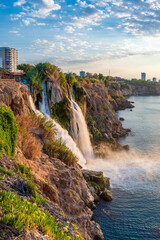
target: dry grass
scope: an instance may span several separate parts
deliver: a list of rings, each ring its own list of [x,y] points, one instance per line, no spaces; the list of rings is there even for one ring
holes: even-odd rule
[[[38,117],[34,114],[32,114],[30,115],[17,116],[16,121],[17,119],[17,123],[19,130],[19,145],[23,152],[26,158],[30,158],[33,159],[37,158],[41,156],[42,144],[36,139],[36,135],[41,138],[41,139],[44,143],[46,139],[54,140],[55,131],[52,122],[46,121],[46,117],[42,118]]]
[[[68,147],[59,140],[60,141],[56,140],[58,141],[53,141],[47,140],[45,144],[45,149],[47,153],[50,157],[58,158],[59,159],[63,162],[69,166],[74,166],[74,163],[77,163],[77,159],[76,157]]]
[[[32,133],[31,134],[27,128],[25,128],[25,123],[24,121],[24,125],[22,121],[19,125],[19,121],[17,122],[19,129],[19,143],[20,147],[24,154],[26,158],[29,158],[34,159],[40,157],[42,148],[42,145],[36,139]],[[21,120],[23,120],[22,118]]]

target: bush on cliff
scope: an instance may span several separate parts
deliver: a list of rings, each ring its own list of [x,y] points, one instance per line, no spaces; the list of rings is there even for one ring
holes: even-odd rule
[[[25,200],[21,200],[16,194],[10,192],[2,191],[0,193],[0,207],[1,211],[0,218],[0,222],[13,227],[20,232],[25,232],[29,230],[33,230],[36,229],[42,233],[48,235],[50,238],[58,240],[73,240],[76,239],[72,237],[62,229],[60,227],[55,221],[53,216],[49,213],[47,211],[43,211],[39,208],[38,207],[36,203],[31,203]]]
[[[47,153],[50,157],[58,158],[59,159],[69,166],[73,166],[76,161],[77,163],[77,160],[75,156],[69,148],[59,140],[55,141],[51,141],[47,140],[45,144],[45,149]]]
[[[27,73],[32,71],[35,67],[33,65],[27,64],[21,64],[17,66],[17,69],[25,71],[23,72],[26,73],[27,75]]]
[[[59,122],[61,126],[69,131],[70,129],[70,106],[71,108],[69,100],[67,97],[64,97],[63,101],[54,104],[52,108],[51,106],[51,114],[52,118],[54,118]]]
[[[90,131],[93,136],[93,140],[97,141],[101,139],[102,139],[102,134],[101,133],[96,126],[96,122],[91,115],[87,114],[87,124],[89,127]]]
[[[14,154],[17,142],[17,132],[18,132],[16,120],[13,113],[9,107],[4,106],[0,106],[0,151],[4,153],[9,156],[13,156]]]

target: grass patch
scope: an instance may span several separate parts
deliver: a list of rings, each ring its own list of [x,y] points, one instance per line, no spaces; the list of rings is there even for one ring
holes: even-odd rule
[[[5,154],[9,156],[13,156],[14,155],[17,142],[17,132],[18,132],[16,120],[13,113],[9,107],[4,106],[0,106],[0,151]]]
[[[32,180],[33,178],[31,173],[30,168],[27,167],[23,165],[19,164],[19,167],[17,173],[21,173],[19,174],[23,176],[23,178],[25,178],[27,180]]]
[[[70,236],[62,230],[60,228],[56,222],[54,221],[54,217],[46,211],[44,212],[38,208],[36,203],[31,203],[25,200],[21,200],[17,195],[10,192],[2,191],[0,193],[0,201],[1,215],[0,222],[5,224],[11,226],[15,227],[19,232],[24,232],[30,229],[36,229],[43,233],[44,234],[46,234],[53,239],[60,240],[73,240],[77,239],[78,240],[78,238],[74,238]]]
[[[9,171],[5,169],[2,167],[0,167],[0,172],[1,172],[8,175],[9,176],[14,176],[13,170]]]
[[[59,140],[55,141],[51,141],[47,140],[45,144],[45,149],[47,153],[50,157],[54,157],[59,159],[69,166],[73,166],[75,162],[76,163],[77,162],[77,158],[76,157],[68,147]]]
[[[100,186],[96,183],[94,182],[90,182],[91,186],[98,189],[100,191],[101,190]]]
[[[51,107],[50,111],[51,109],[51,114],[52,118],[54,118],[59,122],[61,126],[69,131],[70,129],[70,113],[71,105],[69,99],[65,96],[63,100],[64,101],[58,102],[60,103],[56,103]]]
[[[41,205],[42,203],[47,202],[47,199],[46,199],[41,196],[37,194],[36,188],[33,182],[29,180],[26,182],[26,186],[25,187],[27,191],[28,189],[28,192],[32,195],[31,200],[33,202],[37,204],[37,205]]]
[[[37,158],[41,156],[42,145],[35,137],[35,133],[38,134],[44,142],[47,139],[54,139],[55,133],[56,131],[52,122],[53,121],[49,121],[44,117],[39,117],[34,114],[29,114],[31,115],[27,115],[19,116],[16,118],[19,130],[19,144],[26,158],[30,158],[32,159]]]
[[[5,175],[2,175],[4,176],[0,177],[0,181],[5,179]]]

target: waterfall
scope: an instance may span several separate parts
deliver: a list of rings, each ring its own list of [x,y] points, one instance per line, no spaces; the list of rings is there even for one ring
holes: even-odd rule
[[[30,104],[33,111],[39,116],[43,116],[44,115],[40,112],[41,110],[46,116],[47,120],[52,121],[57,131],[56,132],[56,137],[55,135],[56,140],[61,139],[62,142],[66,144],[66,145],[74,154],[77,158],[79,163],[82,167],[85,166],[86,162],[86,161],[81,152],[72,138],[69,134],[67,130],[63,129],[55,120],[50,117],[50,113],[48,104],[46,90],[46,86],[44,82],[43,86],[44,88],[43,95],[43,99],[41,105],[40,103],[40,111],[38,111],[35,107],[33,100],[31,96],[29,97],[30,101]]]
[[[93,150],[91,143],[89,134],[86,122],[82,112],[80,108],[76,102],[72,99],[71,101],[72,111],[72,122],[71,120],[72,126],[72,135],[74,140],[81,151],[86,159],[88,160],[90,159],[94,159],[94,155]]]
[[[42,98],[43,96],[42,103],[40,101],[39,105],[40,111],[46,115],[44,116],[50,116],[50,112],[47,98],[46,84],[44,81],[42,84],[43,90],[44,90],[42,94],[43,94]]]

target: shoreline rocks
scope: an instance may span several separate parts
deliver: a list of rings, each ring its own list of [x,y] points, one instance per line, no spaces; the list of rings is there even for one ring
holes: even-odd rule
[[[82,172],[84,177],[88,184],[88,186],[94,198],[95,203],[96,202],[101,198],[106,201],[110,201],[113,200],[112,192],[108,189],[110,189],[110,178],[104,177],[103,172],[99,171],[95,171],[83,169],[81,170]]]

